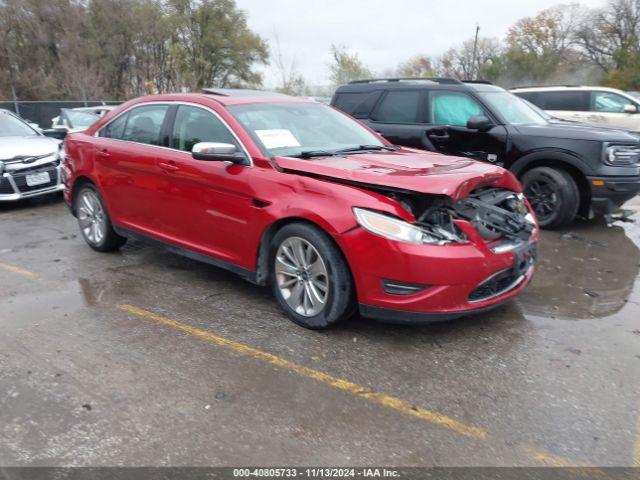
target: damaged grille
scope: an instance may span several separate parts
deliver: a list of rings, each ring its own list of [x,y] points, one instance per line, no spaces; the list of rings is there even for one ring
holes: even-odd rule
[[[514,240],[528,240],[535,227],[535,223],[525,204],[522,196],[511,191],[497,188],[488,188],[479,191],[473,192],[467,197],[459,201],[455,206],[456,213],[461,217],[469,221],[485,240],[493,240],[504,237]]]
[[[518,285],[521,280],[521,276],[515,268],[509,268],[494,275],[481,284],[475,289],[471,293],[467,299],[471,302],[475,302],[489,299],[491,298],[507,292]]]
[[[500,239],[505,239],[516,245],[529,239],[535,228],[535,222],[525,203],[522,195],[512,191],[499,188],[490,187],[474,191],[465,198],[455,203],[446,197],[431,195],[406,195],[394,194],[388,195],[401,203],[416,219],[416,223],[427,233],[445,243],[467,241],[466,237],[454,220],[467,220],[487,243]]]

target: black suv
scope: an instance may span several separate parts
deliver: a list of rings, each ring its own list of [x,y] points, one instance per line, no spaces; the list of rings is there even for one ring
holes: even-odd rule
[[[589,218],[597,214],[610,214],[640,191],[640,137],[628,131],[555,119],[537,107],[499,87],[483,82],[463,82],[447,78],[414,79],[394,78],[355,81],[338,88],[332,99],[331,104],[363,122],[395,144],[429,150],[491,162],[511,170],[522,182],[524,191],[538,216],[541,226],[551,228],[568,224],[578,215]]]

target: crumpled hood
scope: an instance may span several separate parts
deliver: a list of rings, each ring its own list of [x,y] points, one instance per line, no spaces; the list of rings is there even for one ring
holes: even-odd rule
[[[16,157],[38,157],[49,153],[54,154],[58,149],[59,140],[43,136],[12,136],[10,137],[0,137],[0,160],[10,160]]]
[[[390,151],[340,156],[320,157],[309,159],[303,159],[287,157],[275,157],[275,163],[286,172],[304,174],[332,179],[357,185],[387,187],[395,189],[438,195],[446,195],[456,201],[466,197],[471,191],[483,186],[500,187],[519,192],[521,188],[519,183],[513,175],[505,169],[490,164],[459,157],[448,156],[436,153],[405,149]]]

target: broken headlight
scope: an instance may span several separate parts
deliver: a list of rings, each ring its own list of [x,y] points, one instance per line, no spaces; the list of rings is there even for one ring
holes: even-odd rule
[[[416,244],[426,244],[441,245],[453,242],[459,242],[466,240],[462,237],[451,232],[437,225],[433,225],[424,223],[412,224],[391,216],[360,208],[353,208],[354,214],[359,224],[364,228],[374,234],[393,240]]]

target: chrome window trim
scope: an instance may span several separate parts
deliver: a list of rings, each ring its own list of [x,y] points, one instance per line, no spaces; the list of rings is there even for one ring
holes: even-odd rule
[[[104,138],[115,141],[126,143],[163,149],[190,155],[190,152],[173,148],[163,146],[155,145],[108,137],[100,137],[99,133],[104,129],[123,115],[135,108],[150,105],[165,105],[169,107],[174,105],[178,106],[182,105],[200,108],[213,114],[228,130],[241,148],[249,163],[246,167],[253,167],[253,160],[246,147],[226,121],[215,111],[209,107],[201,104],[190,102],[155,101],[153,102],[145,102],[133,105],[121,112],[98,130],[91,136],[95,137]]]

